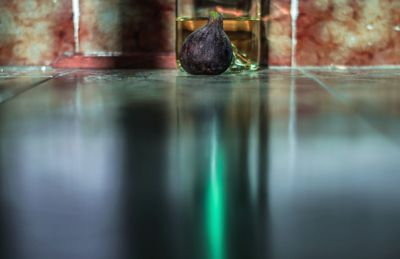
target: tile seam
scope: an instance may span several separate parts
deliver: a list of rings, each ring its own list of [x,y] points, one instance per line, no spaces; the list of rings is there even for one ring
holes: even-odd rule
[[[297,39],[297,20],[299,12],[299,5],[298,0],[291,0],[291,9],[290,7],[291,19],[292,36],[291,43],[291,65],[292,67],[296,67],[297,65],[296,57]]]
[[[337,99],[343,103],[348,103],[348,99],[346,96],[342,95],[332,88],[332,87],[325,83],[315,75],[309,72],[304,69],[300,68],[298,68],[298,70],[310,79],[317,83],[317,84],[333,96]]]
[[[72,4],[73,20],[74,38],[74,44],[75,52],[78,53],[80,52],[80,41],[79,37],[80,25],[80,0],[72,0]]]
[[[57,78],[58,78],[77,72],[74,70],[70,71],[68,71],[52,76],[50,76],[25,88],[24,88],[19,91],[14,92],[16,93],[9,94],[4,98],[0,98],[0,106],[5,103],[12,100],[13,99],[27,91],[28,91],[44,84],[45,83]]]

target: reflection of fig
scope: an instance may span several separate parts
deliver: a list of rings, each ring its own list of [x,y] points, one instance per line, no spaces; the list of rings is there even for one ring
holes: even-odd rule
[[[208,23],[192,33],[186,38],[182,46],[179,59],[182,66],[187,73],[196,74],[215,75],[220,74],[227,70],[231,63],[233,58],[233,54],[230,40],[223,29],[223,19],[221,14],[213,11],[210,15]]]

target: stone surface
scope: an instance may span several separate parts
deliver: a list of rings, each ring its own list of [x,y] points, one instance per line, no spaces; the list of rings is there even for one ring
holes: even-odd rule
[[[343,258],[399,258],[400,208],[400,116],[398,86],[400,70],[343,70],[275,69],[217,76],[192,76],[176,70],[76,70],[69,74],[57,76],[0,104],[0,258],[25,259],[55,258],[59,259],[160,258],[172,259],[237,258],[253,259],[312,258],[334,259]],[[0,75],[14,77],[18,75],[36,78],[37,72],[4,71]]]
[[[72,14],[71,1],[59,0],[0,0],[0,65],[49,65],[52,61],[65,52],[72,52],[74,47],[73,37]]]
[[[396,0],[373,0],[369,1],[351,0],[300,0],[300,13],[297,24],[297,63],[300,65],[311,65],[315,66],[324,65],[373,65],[400,64],[400,1]]]

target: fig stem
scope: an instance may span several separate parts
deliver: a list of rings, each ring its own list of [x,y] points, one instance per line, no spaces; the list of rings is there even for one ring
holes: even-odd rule
[[[222,18],[222,16],[219,12],[215,11],[211,11],[210,14],[209,18],[211,23],[212,22],[213,22]]]

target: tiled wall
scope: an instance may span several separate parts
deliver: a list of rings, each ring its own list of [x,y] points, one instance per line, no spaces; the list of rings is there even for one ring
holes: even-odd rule
[[[70,0],[0,0],[0,65],[39,65],[43,64],[47,65],[59,56],[66,52],[72,52],[74,44],[73,37],[72,12]]]
[[[299,65],[329,65],[333,64],[346,65],[371,65],[400,64],[400,0],[299,0],[299,15],[297,23],[297,45],[296,60]]]
[[[98,54],[105,56],[127,56],[139,53],[156,56],[162,54],[174,58],[175,0],[4,0],[0,0],[0,65],[49,65],[72,56],[81,56],[84,63],[86,57]],[[270,64],[288,66],[292,65],[311,66],[342,65],[400,65],[400,0],[264,0],[265,46],[264,60]],[[292,27],[291,9],[299,14],[293,31]],[[78,8],[73,9],[73,1]],[[292,34],[297,37],[292,40]],[[74,25],[74,15],[76,20]]]

